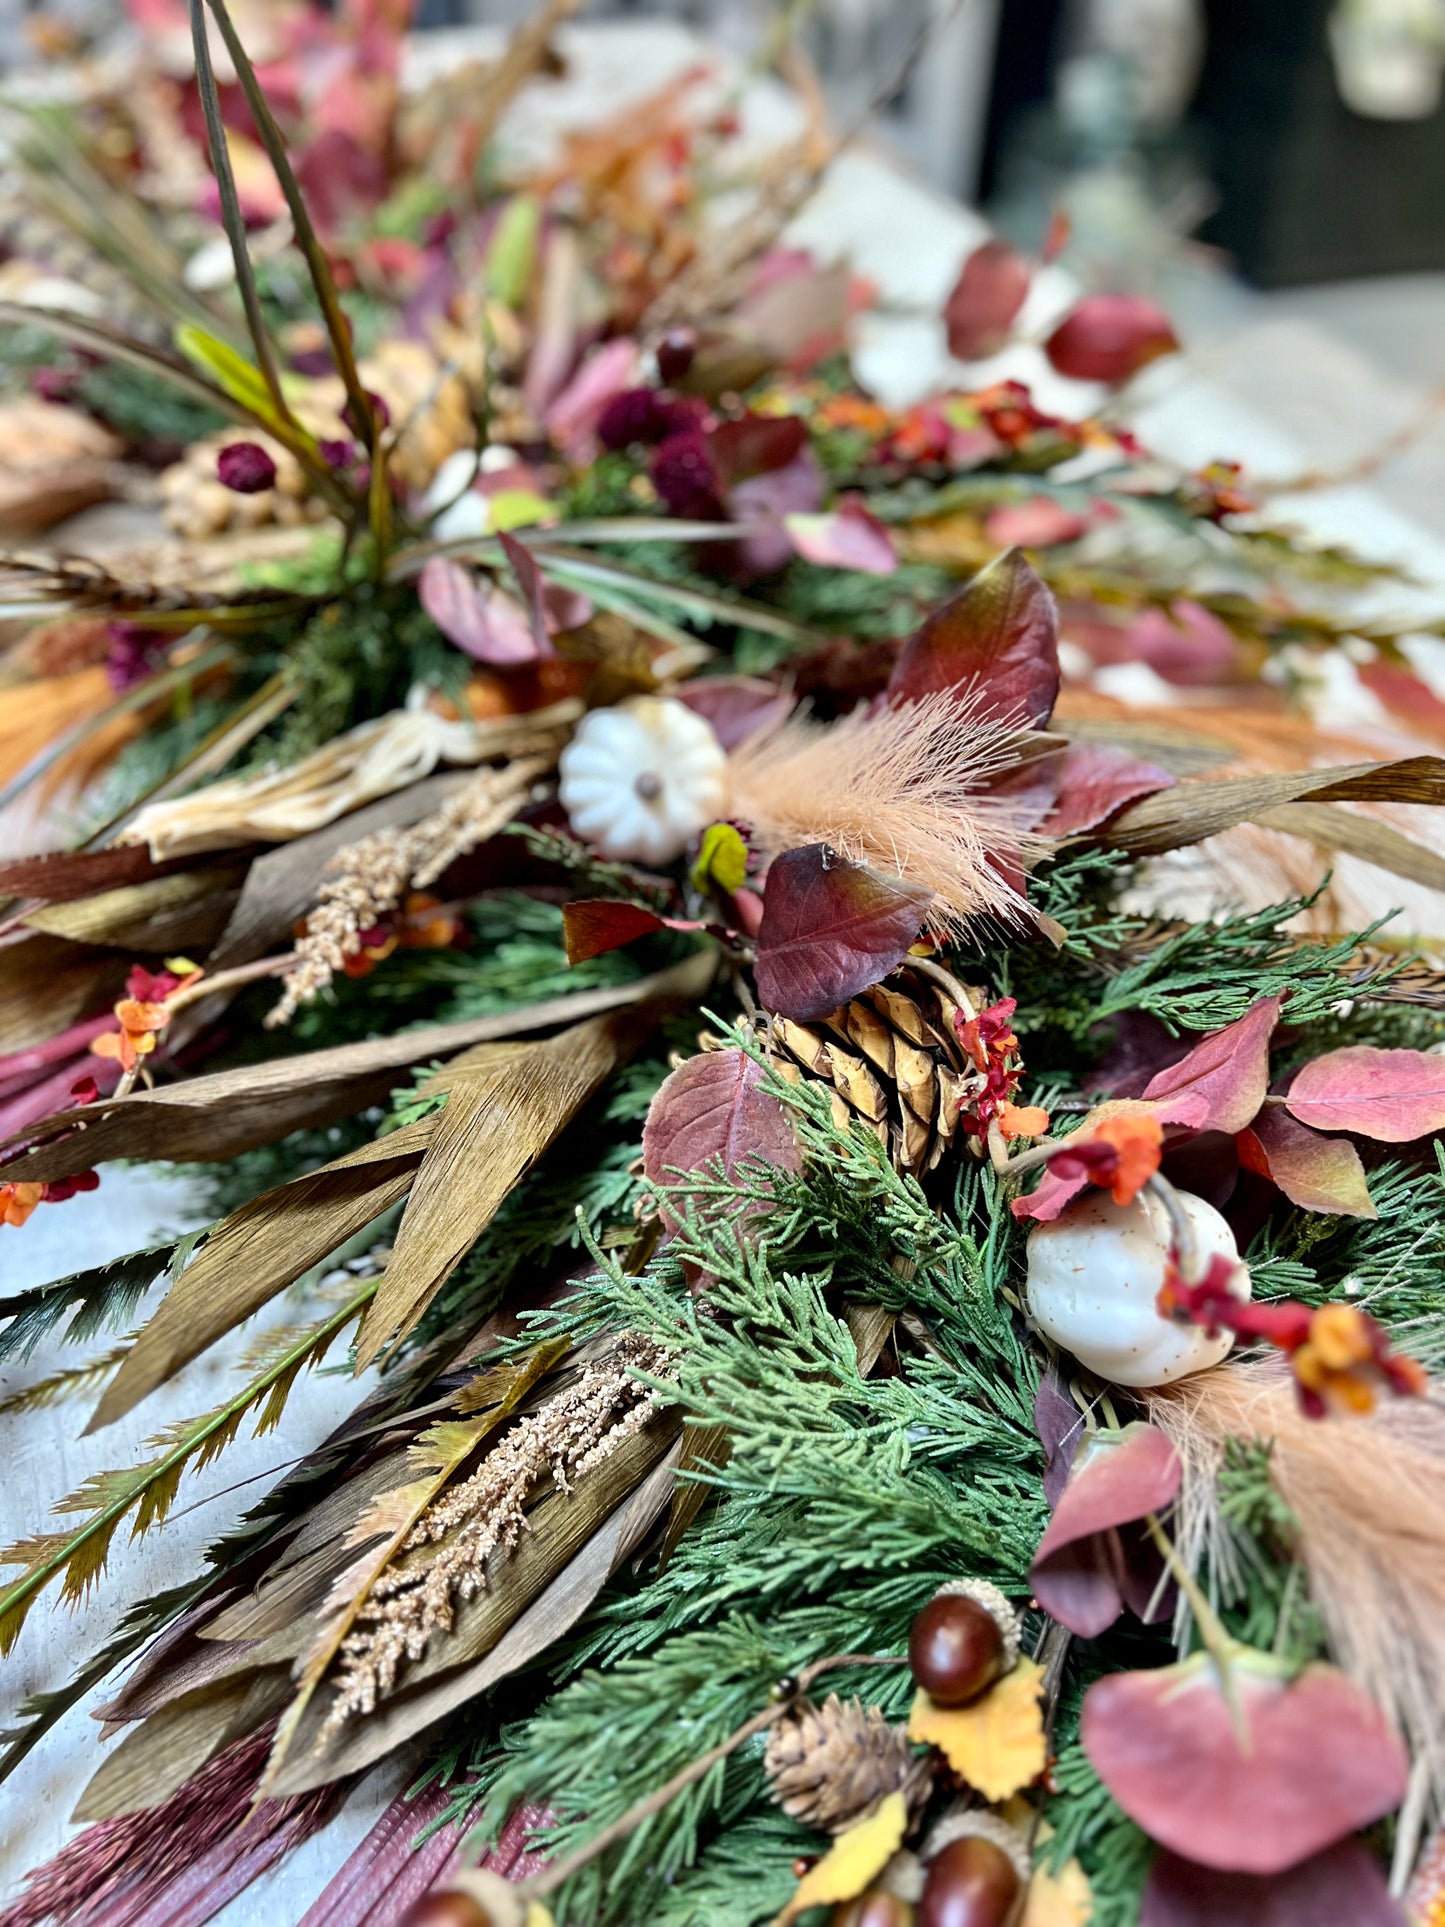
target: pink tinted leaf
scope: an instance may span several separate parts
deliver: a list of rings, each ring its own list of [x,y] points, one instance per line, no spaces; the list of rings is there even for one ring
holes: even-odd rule
[[[1445,1058],[1412,1050],[1353,1046],[1326,1054],[1303,1067],[1284,1098],[1290,1112],[1302,1122],[1324,1130],[1353,1131],[1383,1142],[1400,1143],[1445,1130]]]
[[[540,569],[530,551],[511,534],[503,531],[498,538],[505,557],[510,565],[526,608],[538,657],[543,658],[553,654],[547,623],[544,585]]]
[[[802,1156],[781,1104],[763,1089],[764,1071],[744,1050],[730,1049],[703,1053],[686,1061],[665,1080],[652,1100],[643,1132],[643,1165],[648,1181],[661,1188],[677,1181],[678,1171],[698,1171],[720,1157],[724,1170],[731,1176],[744,1158],[755,1157],[786,1170],[798,1170]]]
[[[1021,553],[1013,548],[978,573],[963,591],[941,606],[905,644],[890,678],[888,692],[893,701],[914,701],[944,689],[964,697],[978,693],[980,717],[1013,719],[1026,726],[1047,723],[1057,697],[1060,677],[1057,646],[1057,616],[1053,597]]]
[[[825,845],[815,844],[786,852],[774,861],[768,873],[755,961],[759,997],[768,1010],[800,1021],[821,1017],[886,976],[900,961],[916,938],[933,893],[843,858]]]
[[[1246,1128],[1261,1107],[1268,1087],[1270,1040],[1280,1015],[1281,999],[1275,996],[1261,999],[1241,1018],[1202,1040],[1176,1064],[1156,1074],[1144,1089],[1143,1098],[1153,1103],[1162,1121],[1181,1123],[1197,1130],[1217,1130],[1232,1134]]]
[[[1011,338],[1014,322],[1026,299],[1032,278],[1030,266],[1008,243],[996,238],[983,243],[967,257],[943,310],[949,353],[962,361],[981,360],[1000,351]]]
[[[1053,1222],[1065,1207],[1090,1182],[1086,1172],[1081,1172],[1065,1178],[1045,1169],[1042,1179],[1033,1192],[1012,1201],[1011,1212],[1016,1219],[1042,1223]]]
[[[788,514],[784,524],[793,547],[803,559],[816,564],[876,575],[890,575],[897,567],[897,556],[887,531],[861,504],[848,502],[828,514]]]
[[[1322,1136],[1290,1115],[1283,1105],[1269,1104],[1237,1139],[1240,1161],[1245,1167],[1270,1179],[1296,1205],[1310,1211],[1362,1218],[1377,1217],[1357,1147],[1347,1138]]]
[[[1203,605],[1186,598],[1175,599],[1168,613],[1158,608],[1146,608],[1126,627],[1118,660],[1140,659],[1166,680],[1182,686],[1210,685],[1231,679],[1238,674],[1240,654],[1237,640],[1225,624]]]
[[[1056,1364],[1050,1364],[1041,1378],[1033,1406],[1034,1423],[1045,1452],[1044,1493],[1051,1508],[1056,1505],[1067,1483],[1073,1461],[1083,1441],[1083,1416],[1070,1394]]]
[[[1037,495],[1021,502],[1001,504],[985,517],[985,533],[989,540],[1001,547],[1040,548],[1075,540],[1085,533],[1089,525],[1087,519],[1049,496]]]
[[[617,395],[635,386],[640,355],[636,342],[621,336],[598,347],[584,362],[548,408],[544,420],[551,441],[576,460],[595,448],[594,431],[605,407]]]
[[[1346,1840],[1279,1874],[1268,1877],[1215,1871],[1166,1852],[1156,1856],[1142,1899],[1138,1927],[1344,1927],[1406,1927],[1405,1915],[1391,1896],[1384,1870],[1359,1840]]]
[[[425,563],[418,581],[418,595],[424,609],[447,639],[472,658],[495,667],[513,667],[531,663],[553,653],[549,642],[539,650],[533,629],[520,605],[490,585],[484,585],[468,570],[445,556],[433,556]]]
[[[564,937],[569,965],[575,965],[626,945],[641,937],[664,929],[691,932],[707,928],[703,921],[666,918],[642,906],[622,900],[582,900],[566,904],[563,909]]]
[[[1151,302],[1128,294],[1097,294],[1084,297],[1070,310],[1045,344],[1045,352],[1056,371],[1066,377],[1122,385],[1150,361],[1178,349],[1179,343],[1167,314]]]
[[[1060,837],[1096,827],[1129,802],[1175,785],[1176,777],[1162,767],[1131,757],[1126,751],[1106,744],[1084,742],[1071,744],[1059,767],[1059,798],[1054,810],[1042,826],[1047,834]]]
[[[1128,1816],[1164,1847],[1217,1870],[1274,1875],[1395,1809],[1404,1795],[1410,1763],[1402,1743],[1367,1694],[1333,1666],[1312,1663],[1288,1685],[1274,1660],[1236,1648],[1232,1672],[1249,1735],[1249,1751],[1243,1751],[1211,1660],[1202,1653],[1178,1666],[1109,1675],[1095,1682],[1085,1696],[1080,1736],[1091,1765]]]
[[[1116,1530],[1165,1509],[1178,1495],[1183,1470],[1172,1444],[1158,1427],[1131,1423],[1118,1441],[1085,1448],[1058,1502],[1031,1567],[1030,1582],[1043,1610],[1081,1637],[1095,1638],[1117,1619],[1126,1598],[1122,1552]]]
[[[790,714],[794,706],[793,696],[760,678],[741,676],[701,677],[678,685],[673,692],[677,698],[711,724],[723,748],[730,751],[752,736],[777,727]]]

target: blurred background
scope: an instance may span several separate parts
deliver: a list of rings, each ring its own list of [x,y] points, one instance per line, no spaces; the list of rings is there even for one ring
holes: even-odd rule
[[[1195,362],[1247,408],[1276,423],[1307,468],[1365,466],[1382,497],[1440,533],[1445,524],[1445,0],[791,0],[586,0],[581,20],[679,24],[744,62],[798,32],[842,126],[873,110],[872,135],[915,175],[981,213],[1019,246],[1036,252],[1062,214],[1068,224],[1067,269],[1083,283],[1146,293],[1168,308]],[[123,0],[0,0],[0,62],[12,78],[44,75],[121,28]],[[420,29],[509,28],[527,13],[526,0],[417,0]]]

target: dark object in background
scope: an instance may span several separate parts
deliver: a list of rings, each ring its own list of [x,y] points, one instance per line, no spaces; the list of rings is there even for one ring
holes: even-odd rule
[[[1028,110],[1042,108],[1052,99],[1057,40],[1065,11],[1064,0],[1001,0],[996,34],[994,63],[976,196],[979,205],[988,205],[1000,185],[1000,163],[1018,121]]]
[[[1206,0],[1207,51],[1193,112],[1209,143],[1205,162],[1221,202],[1199,236],[1229,251],[1244,275],[1262,288],[1366,275],[1445,269],[1445,109],[1416,122],[1372,120],[1353,113],[1339,96],[1327,41],[1327,24],[1335,0]]]

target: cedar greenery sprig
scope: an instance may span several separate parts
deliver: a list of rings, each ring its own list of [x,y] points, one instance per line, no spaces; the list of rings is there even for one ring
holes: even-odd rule
[[[169,1426],[152,1441],[158,1454],[139,1466],[96,1474],[53,1508],[57,1514],[88,1512],[90,1516],[76,1531],[36,1535],[0,1551],[0,1563],[21,1565],[25,1570],[0,1593],[0,1657],[11,1649],[37,1596],[56,1578],[63,1579],[62,1597],[73,1604],[83,1600],[104,1567],[111,1542],[122,1520],[134,1511],[132,1538],[165,1521],[186,1468],[203,1469],[231,1443],[248,1413],[261,1406],[255,1429],[257,1436],[277,1425],[294,1382],[305,1368],[320,1361],[339,1332],[363,1312],[378,1290],[374,1279],[317,1325],[276,1335],[274,1355],[239,1392],[205,1415]]]

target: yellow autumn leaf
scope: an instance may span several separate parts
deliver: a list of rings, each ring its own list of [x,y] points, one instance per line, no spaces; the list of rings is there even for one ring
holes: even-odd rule
[[[527,1906],[524,1927],[555,1927],[554,1915],[541,1901],[531,1900]],[[1064,1927],[1064,1923],[1060,1923],[1060,1927]]]
[[[1019,1927],[1086,1927],[1093,1914],[1092,1894],[1087,1876],[1077,1858],[1072,1858],[1054,1875],[1041,1866],[1031,1876],[1025,1908]]]
[[[860,1895],[882,1871],[902,1843],[907,1827],[907,1806],[901,1791],[888,1795],[872,1814],[838,1835],[829,1851],[804,1875],[790,1901],[778,1915],[772,1927],[783,1927],[809,1908],[848,1900]]]
[[[1039,1692],[1044,1670],[1028,1658],[1021,1658],[1010,1673],[979,1699],[961,1708],[939,1708],[920,1688],[910,1711],[908,1737],[916,1742],[935,1745],[942,1751],[954,1771],[989,1801],[1003,1801],[1041,1774],[1048,1756]]]

